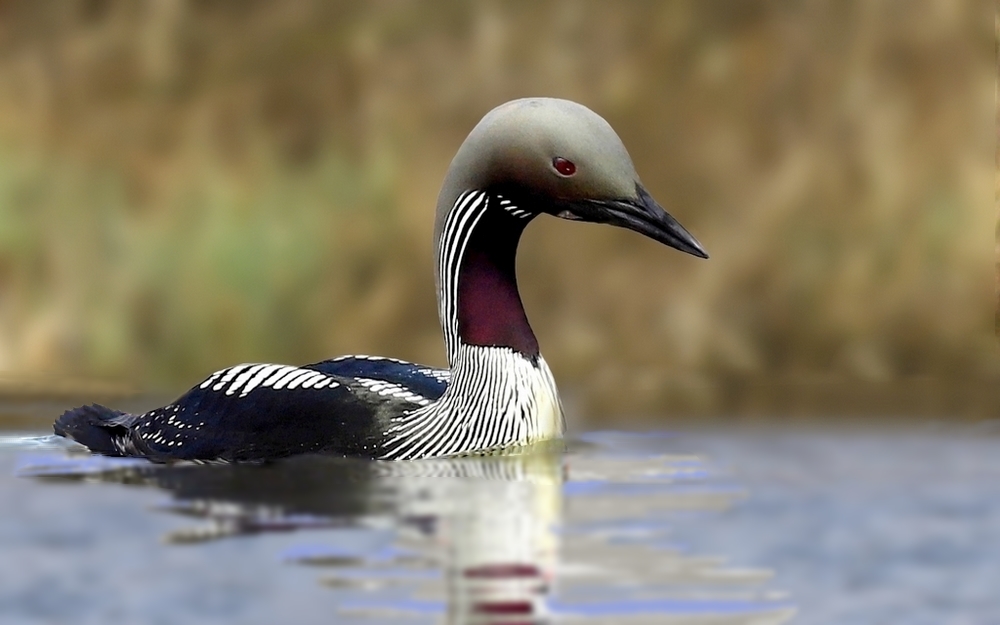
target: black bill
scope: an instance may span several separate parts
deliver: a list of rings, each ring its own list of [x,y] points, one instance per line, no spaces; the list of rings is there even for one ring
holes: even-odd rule
[[[697,240],[675,219],[660,206],[641,185],[636,184],[637,199],[617,200],[580,200],[560,202],[558,217],[597,223],[603,223],[633,230],[668,246],[701,258],[709,258],[708,254]]]

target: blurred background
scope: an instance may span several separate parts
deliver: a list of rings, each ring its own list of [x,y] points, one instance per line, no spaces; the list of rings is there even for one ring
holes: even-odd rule
[[[989,318],[994,299],[987,233],[994,225],[995,121],[993,4],[987,1],[695,0],[592,2],[224,0],[6,0],[0,3],[0,395],[65,392],[86,401],[135,391],[180,392],[218,367],[245,361],[304,363],[346,353],[384,354],[439,365],[445,364],[434,299],[431,234],[437,188],[457,147],[482,114],[507,99],[542,94],[578,100],[604,116],[621,135],[647,188],[710,250],[711,261],[697,261],[626,231],[541,218],[526,231],[519,257],[519,280],[529,316],[573,416],[595,422],[631,417],[882,416],[994,418],[1000,408],[1000,362]]]

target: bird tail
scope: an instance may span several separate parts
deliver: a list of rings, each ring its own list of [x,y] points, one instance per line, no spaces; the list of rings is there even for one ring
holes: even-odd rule
[[[124,423],[130,415],[126,413],[95,404],[65,411],[55,422],[53,428],[56,435],[72,439],[88,448],[93,452],[109,456],[123,456],[122,450],[114,442],[128,436],[128,430]]]

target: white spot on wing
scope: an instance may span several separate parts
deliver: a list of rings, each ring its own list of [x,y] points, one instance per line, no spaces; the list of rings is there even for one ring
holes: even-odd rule
[[[247,381],[239,397],[245,397],[266,379],[274,371],[281,368],[281,365],[268,365],[261,368],[251,379]]]
[[[401,385],[381,380],[366,378],[355,378],[357,383],[368,390],[382,397],[389,398],[400,399],[414,403],[419,403],[423,401],[430,401],[423,397],[413,392]]]
[[[225,370],[223,370],[224,374],[219,382],[212,387],[212,391],[219,391],[227,384],[241,371],[247,367],[253,365],[244,364],[242,365],[238,365]]]
[[[232,395],[242,387],[246,382],[266,365],[253,365],[239,375],[226,391],[226,395]]]
[[[322,374],[311,370],[303,369],[303,374],[293,378],[287,385],[287,389],[295,389],[300,385],[307,380],[316,376],[321,376]]]
[[[449,382],[451,378],[451,372],[448,370],[441,369],[421,368],[417,372],[427,377],[431,377],[441,382]]]

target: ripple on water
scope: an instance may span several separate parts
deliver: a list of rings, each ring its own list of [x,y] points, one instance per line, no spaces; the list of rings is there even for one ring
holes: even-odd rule
[[[514,455],[391,463],[325,458],[299,458],[264,466],[153,465],[142,460],[90,457],[55,437],[6,437],[0,440],[0,451],[15,452],[18,490],[69,516],[98,496],[117,500],[103,514],[134,519],[126,542],[145,551],[139,562],[165,565],[146,579],[180,597],[211,590],[221,566],[236,580],[244,567],[254,567],[271,592],[247,592],[239,600],[255,608],[253,615],[233,613],[232,619],[252,623],[270,613],[295,614],[297,622],[319,621],[331,601],[342,617],[370,623],[387,618],[480,623],[615,622],[780,623],[794,612],[788,597],[772,589],[769,570],[727,563],[725,559],[691,550],[674,526],[679,517],[720,514],[743,501],[748,494],[697,454],[663,453],[662,437],[608,433],[589,435],[569,450],[541,448]],[[115,557],[123,538],[102,528],[102,511],[89,510],[77,530],[95,536],[85,556],[70,551],[46,553],[67,576],[86,567],[75,558],[98,558],[101,572],[78,589],[91,597],[73,609],[79,623],[115,612],[131,622],[159,603],[150,587],[132,584],[128,602],[107,584],[128,579],[136,559]],[[14,605],[12,623],[42,622],[43,611],[34,610],[23,591],[0,591],[0,605]],[[208,617],[203,600],[170,605],[166,621],[195,623]],[[314,581],[296,587],[293,605],[273,591],[288,576],[301,580],[304,572]],[[157,502],[130,500],[116,484],[145,485],[144,492],[166,495]],[[5,525],[8,541],[18,534],[17,518]],[[47,493],[39,481],[62,484],[62,491]],[[239,554],[212,546],[231,544],[238,538]],[[19,551],[25,558],[33,555],[30,539]],[[170,566],[181,554],[190,566]],[[34,590],[45,587],[44,578],[38,578]]]

